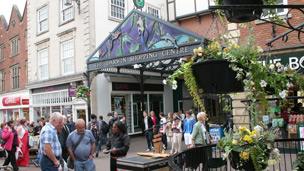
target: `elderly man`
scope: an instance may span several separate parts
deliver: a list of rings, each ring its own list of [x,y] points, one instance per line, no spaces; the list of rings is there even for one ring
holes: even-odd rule
[[[78,119],[75,124],[76,128],[68,137],[66,144],[68,148],[69,153],[72,160],[74,160],[74,165],[75,171],[95,171],[95,165],[93,159],[94,154],[95,150],[95,139],[91,131],[86,129],[85,125],[85,121],[82,119]]]
[[[58,171],[58,169],[60,165],[60,161],[62,153],[62,151],[60,143],[57,134],[58,131],[62,129],[63,123],[63,118],[62,114],[58,112],[55,112],[50,115],[50,120],[42,129],[40,135],[40,149],[39,149],[42,153],[42,157],[40,161],[41,170],[44,171]]]

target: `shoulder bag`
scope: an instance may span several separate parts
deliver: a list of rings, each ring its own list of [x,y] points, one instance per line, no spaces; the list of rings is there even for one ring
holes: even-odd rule
[[[70,156],[69,156],[67,160],[67,162],[68,168],[73,169],[74,169],[74,160],[72,160]],[[76,143],[75,146],[72,147],[73,153],[75,151],[78,145],[79,145],[83,138],[85,134],[86,133],[82,134]]]

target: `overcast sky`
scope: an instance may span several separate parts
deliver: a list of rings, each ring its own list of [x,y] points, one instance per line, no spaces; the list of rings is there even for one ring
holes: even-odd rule
[[[9,20],[11,12],[12,7],[14,4],[17,5],[17,6],[19,10],[21,15],[23,15],[24,8],[26,0],[0,0],[0,15],[4,15],[6,19],[7,22],[9,22]]]

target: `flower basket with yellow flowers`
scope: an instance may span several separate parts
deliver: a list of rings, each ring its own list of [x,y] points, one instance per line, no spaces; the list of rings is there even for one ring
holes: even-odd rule
[[[244,127],[239,127],[237,131],[233,132],[225,133],[225,137],[219,140],[218,147],[224,151],[224,157],[228,157],[231,165],[235,169],[242,169],[248,171],[260,171],[264,170],[267,166],[275,164],[280,158],[280,153],[278,149],[273,147],[274,142],[275,138],[275,130],[267,130],[261,126],[257,125],[252,131]]]

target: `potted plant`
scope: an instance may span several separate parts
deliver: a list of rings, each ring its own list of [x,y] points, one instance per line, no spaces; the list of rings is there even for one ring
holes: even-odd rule
[[[263,11],[262,8],[248,8],[240,7],[242,8],[234,9],[226,9],[225,8],[224,13],[228,21],[234,23],[238,23],[249,22],[254,20],[259,19]],[[277,1],[275,0],[215,0],[215,3],[218,5],[244,5],[248,6],[253,5],[276,5]],[[271,20],[278,20],[278,16],[276,15],[275,11],[271,10],[270,12],[270,16]]]
[[[244,91],[246,92],[246,99],[252,102],[251,105],[247,106],[252,116],[251,123],[255,126],[258,114],[265,114],[267,111],[267,97],[269,97],[269,89],[273,90],[271,96],[281,98],[283,103],[286,99],[289,89],[295,85],[301,91],[304,87],[304,78],[297,72],[279,63],[269,63],[264,65],[260,61],[262,57],[263,50],[259,47],[255,45],[253,38],[249,37],[246,43],[247,44],[239,45],[229,41],[212,41],[207,45],[193,50],[193,56],[182,61],[181,65],[175,72],[168,76],[166,80],[163,81],[164,84],[170,84],[174,90],[177,88],[177,79],[183,79],[190,95],[192,96],[194,104],[198,106],[202,110],[204,110],[204,105],[201,100],[201,96],[205,90],[201,86],[202,82],[205,84],[211,84],[208,79],[204,79],[204,77],[208,78],[207,73],[212,74],[212,72],[200,73],[195,74],[203,77],[200,80],[198,83],[193,71],[193,66],[203,63],[210,60],[225,60],[229,62],[229,68],[233,70],[236,73],[235,78],[240,81],[244,87]],[[261,107],[257,110],[256,106],[258,102]],[[225,74],[220,72],[222,69],[218,69],[219,74]]]
[[[250,171],[259,171],[264,170],[267,166],[275,164],[280,158],[280,153],[278,149],[273,147],[274,142],[275,138],[275,130],[268,130],[264,127],[258,125],[251,131],[244,127],[240,127],[234,132],[231,131],[227,133],[225,133],[225,137],[219,140],[218,147],[224,151],[224,158],[228,157],[231,165],[234,169]]]

